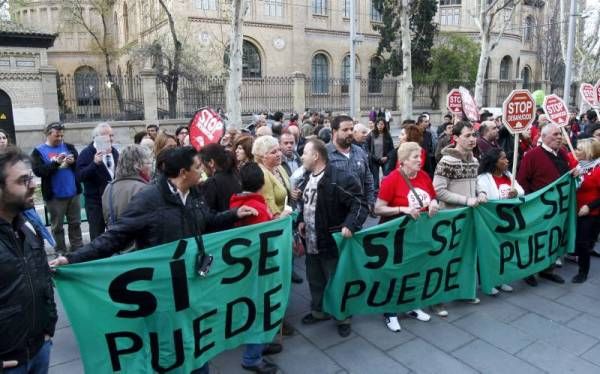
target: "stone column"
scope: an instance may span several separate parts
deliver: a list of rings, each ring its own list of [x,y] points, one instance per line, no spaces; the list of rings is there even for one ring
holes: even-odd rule
[[[447,111],[448,113],[447,104],[447,96],[449,92],[448,82],[440,82],[438,91],[439,93],[439,97],[438,108],[443,116]]]
[[[360,75],[356,75],[358,76],[355,76],[355,83],[354,102],[356,110],[356,118],[360,120],[361,114],[361,79]]]
[[[146,124],[157,123],[158,119],[158,113],[157,109],[158,105],[157,99],[156,76],[155,72],[150,69],[143,69],[140,73],[142,80],[142,87],[144,102],[144,117]]]
[[[488,93],[487,91],[488,99],[488,103],[490,107],[502,107],[503,102],[501,101],[502,99],[498,102],[497,98],[498,94],[498,80],[494,79],[488,79],[487,81],[487,85]]]
[[[54,122],[59,121],[59,108],[57,90],[56,74],[57,72],[56,68],[48,66],[44,66],[39,69],[41,77],[42,101],[44,111],[45,121],[44,125]]]
[[[303,112],[304,112],[306,108],[305,87],[305,82],[306,78],[304,74],[298,71],[292,73],[293,83],[293,110],[301,116]]]

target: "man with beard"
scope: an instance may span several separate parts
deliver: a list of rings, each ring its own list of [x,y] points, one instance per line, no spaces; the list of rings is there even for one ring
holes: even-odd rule
[[[368,154],[361,148],[353,143],[354,140],[353,133],[354,124],[352,118],[346,115],[340,115],[335,117],[331,123],[333,138],[331,143],[327,144],[327,148],[329,155],[329,161],[332,166],[350,173],[356,177],[361,184],[363,197],[372,211],[376,198],[375,193],[373,176],[369,168],[369,161]]]
[[[23,212],[34,207],[33,195],[35,190],[34,178],[30,161],[18,148],[10,147],[0,154],[0,330],[3,334],[0,338],[0,372],[9,373],[48,373],[50,353],[57,316],[51,277],[41,233],[35,230],[34,226],[23,217]]]

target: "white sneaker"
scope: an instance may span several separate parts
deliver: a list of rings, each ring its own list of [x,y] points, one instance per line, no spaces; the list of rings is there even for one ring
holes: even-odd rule
[[[448,312],[444,304],[437,304],[430,307],[433,313],[441,317],[446,317],[448,316]]]
[[[416,309],[406,313],[407,315],[420,321],[426,322],[430,320],[431,316],[422,310],[420,309]]]
[[[555,260],[555,265],[560,268],[563,266],[562,260],[559,258],[557,258],[556,262]]]
[[[491,295],[494,296],[498,295],[501,292],[498,290],[499,289],[495,287],[491,289]]]
[[[480,303],[480,299],[476,297],[475,298],[467,300],[466,301],[467,303],[472,304],[478,304]]]
[[[400,332],[401,330],[401,326],[399,322],[398,317],[394,316],[390,317],[385,317],[385,322],[388,329],[394,332]]]
[[[500,287],[501,290],[505,292],[512,292],[513,290],[513,289],[510,285],[506,284],[502,284]]]

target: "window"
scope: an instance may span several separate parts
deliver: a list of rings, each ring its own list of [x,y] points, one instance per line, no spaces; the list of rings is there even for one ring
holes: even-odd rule
[[[375,5],[373,0],[371,3],[371,21],[374,22],[382,22],[382,13]]]
[[[502,80],[509,80],[511,67],[512,67],[512,60],[510,56],[505,56],[501,61],[499,79]]]
[[[124,42],[127,43],[129,39],[129,31],[128,12],[127,5],[125,2],[123,5],[123,12],[124,32]]]
[[[459,5],[461,4],[461,0],[440,0],[439,4],[440,6],[455,5]]]
[[[342,81],[341,92],[344,93],[348,93],[349,91],[349,85],[351,76],[350,69],[350,56],[348,55],[346,56],[345,56],[342,62]]]
[[[283,0],[266,0],[264,1],[265,11],[265,15],[268,16],[282,17],[283,15]]]
[[[312,92],[319,94],[324,94],[328,93],[329,77],[329,65],[327,57],[324,54],[320,53],[314,56],[312,62],[311,71],[312,69]]]
[[[373,57],[370,62],[369,72],[368,77],[368,93],[382,93],[382,79],[378,71],[378,67],[381,65],[381,61],[378,57]]]
[[[523,30],[523,38],[524,42],[532,42],[533,40],[533,35],[534,27],[535,23],[533,17],[529,16],[525,18],[525,24]]]
[[[98,106],[100,105],[99,95],[100,81],[98,75],[94,69],[88,66],[84,66],[77,69],[74,74],[75,89],[77,102],[79,106],[91,105]]]
[[[531,87],[531,69],[527,66],[526,66],[522,69],[521,78],[523,82],[523,89],[528,89],[528,91]]]
[[[244,39],[243,46],[242,69],[242,78],[261,78],[261,59],[260,54],[257,47],[253,44],[245,40]]]
[[[207,10],[216,10],[217,8],[217,0],[196,0],[194,1],[196,9]]]
[[[327,0],[312,0],[313,2],[313,14],[318,15],[327,15]]]
[[[461,25],[461,6],[453,6],[451,7],[440,7],[439,11],[440,15],[440,25]]]

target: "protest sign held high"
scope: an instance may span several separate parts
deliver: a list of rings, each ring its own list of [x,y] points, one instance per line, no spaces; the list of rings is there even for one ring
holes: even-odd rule
[[[288,300],[291,272],[291,217],[266,223],[203,236],[206,253],[215,257],[207,277],[200,277],[196,271],[197,244],[193,238],[119,256],[58,268],[56,275],[57,287],[78,340],[86,371],[92,373],[110,373],[119,371],[129,373],[167,372],[188,373],[202,365],[220,352],[247,343],[270,342],[279,329]]]
[[[456,299],[469,299],[475,296],[476,281],[475,260],[472,237],[472,210],[467,208],[440,212],[431,219],[424,214],[417,220],[405,216],[356,233],[351,239],[343,240],[338,235],[337,240],[340,256],[337,272],[327,288],[324,303],[325,311],[340,319],[356,314],[395,312],[407,311]]]

